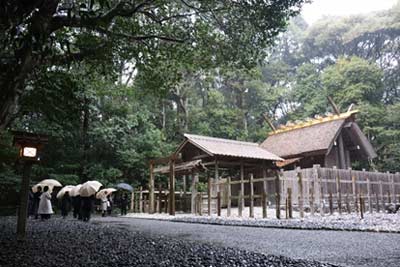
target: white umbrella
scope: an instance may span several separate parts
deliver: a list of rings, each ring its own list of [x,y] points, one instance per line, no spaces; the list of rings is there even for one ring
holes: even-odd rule
[[[75,188],[72,188],[70,192],[70,196],[73,197],[79,196],[79,189],[83,186],[80,184],[77,185],[73,187]]]
[[[61,199],[67,191],[70,195],[71,190],[76,187],[71,185],[70,185],[66,185],[68,186],[64,186],[57,194],[56,197],[59,199]]]
[[[40,184],[51,187],[62,187],[62,184],[56,180],[54,179],[46,179],[39,182],[39,184]]]
[[[94,195],[99,189],[102,185],[100,182],[96,181],[89,181],[85,183],[84,183],[80,189],[79,188],[79,192],[80,196],[84,197],[88,197]]]
[[[117,189],[111,188],[106,188],[101,190],[96,194],[96,198],[98,199],[101,199],[103,196],[107,196],[113,192],[117,191]]]

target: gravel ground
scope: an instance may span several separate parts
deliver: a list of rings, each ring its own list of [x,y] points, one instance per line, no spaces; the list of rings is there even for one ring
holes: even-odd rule
[[[346,266],[369,267],[400,267],[400,234],[388,233],[354,232],[345,231],[301,230],[231,226],[212,225],[174,222],[144,219],[120,218],[110,218],[98,219],[99,223],[103,222],[119,224],[133,231],[138,231],[156,236],[166,236],[200,242],[206,242],[221,246],[227,246],[265,254],[283,255],[295,259],[313,260]]]
[[[127,217],[144,218],[151,218],[163,220],[169,220],[177,222],[186,222],[212,224],[239,226],[272,227],[298,229],[311,229],[334,230],[366,231],[377,232],[383,232],[400,233],[400,212],[396,214],[380,213],[366,213],[363,220],[355,213],[350,214],[344,213],[340,215],[337,213],[330,215],[320,216],[318,213],[312,216],[307,212],[304,218],[300,218],[298,212],[294,212],[294,219],[284,219],[284,212],[281,213],[282,219],[279,220],[275,218],[275,210],[271,209],[268,210],[269,218],[262,219],[262,210],[258,207],[254,207],[255,218],[249,218],[248,209],[244,210],[242,218],[238,216],[237,208],[232,208],[232,215],[229,217],[226,216],[226,209],[223,209],[220,217],[215,215],[209,216],[199,216],[188,214],[178,214],[175,216],[170,216],[166,214],[129,213]]]
[[[294,266],[327,267],[333,265],[303,260],[295,260],[282,256],[267,255],[213,244],[206,242],[197,242],[177,236],[173,237],[143,231],[139,228],[132,227],[133,220],[128,220],[121,218],[96,219],[90,223],[85,223],[70,219],[64,220],[60,218],[54,218],[48,221],[41,221],[29,220],[27,241],[23,243],[15,241],[15,230],[16,222],[14,217],[3,217],[0,221],[0,266],[105,266],[271,266]],[[143,223],[152,224],[151,220]]]

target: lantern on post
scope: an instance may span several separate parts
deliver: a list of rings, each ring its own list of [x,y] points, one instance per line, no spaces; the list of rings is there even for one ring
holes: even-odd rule
[[[13,131],[14,138],[12,143],[19,148],[19,159],[23,165],[23,174],[20,192],[20,204],[18,212],[17,231],[17,238],[21,241],[25,239],[26,229],[27,213],[29,189],[30,178],[30,174],[32,165],[40,160],[40,152],[44,145],[48,143],[48,136],[46,135],[23,132],[17,131]]]

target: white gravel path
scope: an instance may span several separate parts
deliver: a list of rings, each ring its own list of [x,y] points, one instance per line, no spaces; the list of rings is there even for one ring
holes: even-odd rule
[[[281,220],[275,219],[275,209],[268,209],[268,218],[262,219],[262,209],[256,206],[254,212],[255,218],[249,218],[249,209],[244,209],[242,217],[239,217],[237,208],[232,208],[231,216],[227,218],[226,209],[222,209],[221,218],[216,215],[208,216],[204,215],[202,216],[186,214],[176,214],[176,216],[170,216],[164,213],[161,214],[131,213],[126,216],[127,217],[163,220],[181,222],[185,222],[209,224],[232,225],[242,226],[265,227],[280,227],[285,228],[308,229],[341,230],[364,231],[400,233],[400,213],[395,214],[381,213],[364,214],[364,219],[355,213],[351,214],[344,213],[341,215],[337,214],[321,216],[318,213],[312,216],[307,212],[304,218],[300,218],[298,212],[293,212],[294,219],[285,219],[285,212],[281,211]]]

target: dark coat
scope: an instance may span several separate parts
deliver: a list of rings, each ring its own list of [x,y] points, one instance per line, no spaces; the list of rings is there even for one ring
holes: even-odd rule
[[[69,195],[64,195],[61,200],[61,204],[60,207],[61,211],[68,213],[71,209],[71,203],[72,205],[71,199]]]

